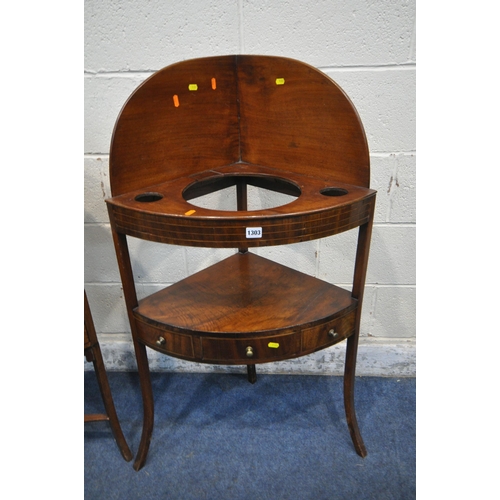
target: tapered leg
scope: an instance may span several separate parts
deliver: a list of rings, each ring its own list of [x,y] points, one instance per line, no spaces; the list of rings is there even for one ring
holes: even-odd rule
[[[136,353],[143,404],[143,426],[141,440],[133,467],[137,471],[141,469],[145,463],[151,440],[154,423],[154,404],[148,360],[145,346],[137,342],[134,342]]]
[[[256,366],[253,364],[249,365],[251,364],[247,365],[248,381],[253,384],[255,383],[257,379],[256,370]]]
[[[347,344],[344,379],[344,402],[347,422],[351,437],[356,451],[361,457],[365,457],[367,453],[363,440],[360,433],[355,412],[354,397],[355,372],[358,342],[358,335],[357,332],[348,338]]]
[[[347,422],[351,436],[356,452],[362,457],[366,456],[367,452],[360,433],[355,412],[354,399],[355,372],[358,347],[361,317],[361,312],[367,269],[370,244],[373,222],[375,203],[373,202],[370,209],[369,217],[369,221],[359,227],[357,248],[353,282],[352,297],[358,300],[358,305],[354,328],[354,333],[347,340],[346,355],[344,377],[344,403]]]
[[[143,427],[141,440],[133,467],[137,471],[142,468],[145,462],[151,440],[154,422],[154,404],[148,360],[145,346],[137,341],[135,322],[133,314],[133,310],[138,304],[126,236],[125,234],[119,233],[114,229],[114,220],[110,211],[110,219],[112,226],[112,232],[118,264],[120,272],[128,315],[131,328],[140,382],[143,404]]]

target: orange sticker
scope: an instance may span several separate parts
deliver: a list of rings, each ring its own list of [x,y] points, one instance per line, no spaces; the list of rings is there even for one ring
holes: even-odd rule
[[[175,107],[179,107],[179,99],[177,95],[174,95],[173,98],[174,105]]]
[[[184,215],[190,216],[191,215],[195,213],[197,211],[195,210],[191,210],[187,211]]]
[[[213,78],[211,80],[211,85],[213,90],[217,89],[216,88],[216,80],[217,79]]]

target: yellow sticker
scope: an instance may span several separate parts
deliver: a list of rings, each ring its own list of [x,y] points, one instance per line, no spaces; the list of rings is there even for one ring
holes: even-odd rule
[[[193,214],[197,211],[195,210],[190,210],[186,212],[185,213],[184,215],[188,216]]]
[[[268,345],[269,348],[277,348],[279,347],[279,343],[275,342],[269,342]]]
[[[277,78],[276,81],[276,85],[284,85],[285,81],[285,79],[283,78]]]
[[[191,91],[197,91],[198,89],[198,85],[196,84],[189,84],[188,89]]]

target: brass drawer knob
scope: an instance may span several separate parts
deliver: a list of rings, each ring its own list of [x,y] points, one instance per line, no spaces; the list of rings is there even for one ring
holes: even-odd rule
[[[157,338],[156,344],[159,346],[163,346],[166,342],[165,338],[161,336]]]
[[[249,358],[253,357],[254,353],[253,348],[250,346],[249,345],[246,349],[246,356]]]
[[[338,337],[338,333],[333,328],[329,330],[328,334],[331,338],[335,338]]]

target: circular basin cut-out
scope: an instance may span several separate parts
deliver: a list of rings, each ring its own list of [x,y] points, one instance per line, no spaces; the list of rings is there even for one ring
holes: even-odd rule
[[[146,202],[146,203],[158,201],[162,199],[163,195],[159,193],[155,192],[146,192],[140,194],[135,197],[135,200],[139,202]]]
[[[337,187],[329,187],[321,190],[320,193],[325,196],[330,196],[334,197],[343,196],[349,193],[346,189],[345,189]]]
[[[194,205],[202,208],[227,211],[250,211],[274,208],[294,201],[301,193],[300,187],[294,182],[284,178],[267,175],[249,174],[228,174],[215,176],[193,182],[184,189],[182,194],[184,199]],[[220,204],[218,198],[209,195],[219,191],[230,196],[234,201],[225,201]],[[227,188],[236,188],[236,193]]]

